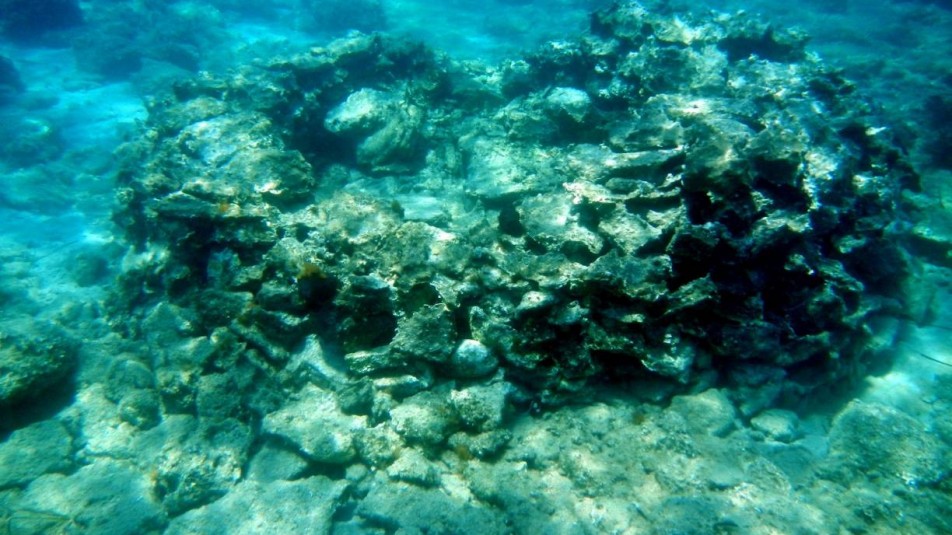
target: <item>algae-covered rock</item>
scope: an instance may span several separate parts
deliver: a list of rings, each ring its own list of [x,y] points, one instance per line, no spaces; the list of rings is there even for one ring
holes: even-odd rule
[[[160,399],[158,393],[153,390],[140,389],[133,390],[124,395],[119,402],[118,410],[121,419],[138,428],[147,429],[151,428],[158,424],[160,420]]]
[[[391,343],[393,350],[405,354],[410,358],[427,361],[444,362],[449,358],[456,338],[455,328],[448,310],[444,306],[437,305],[422,308],[410,316],[403,318],[398,322],[396,335]]]
[[[455,425],[455,419],[445,399],[432,392],[424,392],[410,397],[389,411],[393,427],[406,441],[413,443],[417,443],[427,446],[438,446],[449,436]]]
[[[472,429],[486,431],[498,428],[502,423],[507,397],[510,387],[504,382],[497,382],[486,386],[472,386],[458,390],[453,390],[450,394],[450,402],[459,418],[464,425]]]
[[[464,432],[453,433],[449,438],[447,443],[454,453],[461,459],[465,461],[472,458],[489,459],[500,455],[512,439],[512,433],[504,428],[475,434]]]
[[[176,515],[211,502],[221,497],[240,480],[248,458],[252,437],[250,428],[235,420],[227,419],[207,421],[184,415],[167,416],[156,426],[133,436],[131,443],[123,445],[144,455],[140,460],[147,468],[146,472],[150,474],[152,490],[170,515]]]
[[[332,133],[354,136],[368,135],[384,125],[392,108],[398,106],[399,102],[397,96],[368,88],[363,88],[348,96],[344,102],[329,111],[324,121],[325,128]]]
[[[66,331],[52,324],[24,317],[9,319],[0,324],[0,406],[8,406],[25,400],[39,397],[50,389],[63,383],[76,365],[78,345]]]
[[[883,477],[897,479],[912,487],[932,484],[947,476],[949,467],[941,444],[920,422],[896,409],[881,404],[853,401],[835,417],[830,433],[830,452],[829,469],[842,468],[849,479]]]

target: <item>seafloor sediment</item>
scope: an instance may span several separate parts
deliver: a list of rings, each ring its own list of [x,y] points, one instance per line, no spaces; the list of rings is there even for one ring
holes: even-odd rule
[[[149,119],[120,152],[118,224],[130,245],[106,316],[118,333],[101,342],[122,350],[106,360],[86,357],[70,336],[28,324],[2,344],[7,361],[37,360],[3,379],[2,401],[15,404],[80,367],[76,402],[64,416],[21,428],[0,446],[1,488],[2,523],[12,531],[374,533],[735,533],[938,532],[948,528],[949,425],[932,429],[883,403],[853,401],[834,420],[802,419],[787,409],[810,397],[859,382],[890,353],[903,316],[919,317],[926,306],[903,291],[918,265],[904,250],[919,184],[905,154],[848,81],[805,51],[805,35],[773,29],[741,15],[683,18],[655,16],[630,3],[595,13],[588,34],[494,66],[454,60],[414,42],[359,33],[301,55],[261,60],[227,76],[201,75],[148,102]],[[949,408],[951,389],[942,382],[931,393],[933,415]]]

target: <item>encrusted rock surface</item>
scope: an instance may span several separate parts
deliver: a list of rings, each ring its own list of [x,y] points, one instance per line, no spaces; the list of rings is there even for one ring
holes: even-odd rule
[[[19,316],[0,321],[0,408],[11,406],[24,401],[42,396],[53,386],[68,381],[70,372],[74,370],[77,358],[78,344],[70,334],[53,323],[24,316]]]

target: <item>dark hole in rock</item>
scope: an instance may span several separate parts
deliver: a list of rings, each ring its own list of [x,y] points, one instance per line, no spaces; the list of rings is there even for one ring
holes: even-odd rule
[[[525,235],[525,229],[520,220],[519,214],[514,205],[510,204],[501,208],[498,218],[499,230],[504,233],[512,236],[519,237]]]

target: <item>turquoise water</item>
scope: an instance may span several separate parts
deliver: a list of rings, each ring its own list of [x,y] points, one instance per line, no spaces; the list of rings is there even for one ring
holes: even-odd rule
[[[0,533],[952,533],[952,344],[950,172],[952,168],[952,12],[947,2],[697,2],[296,0],[122,3],[0,1]]]

